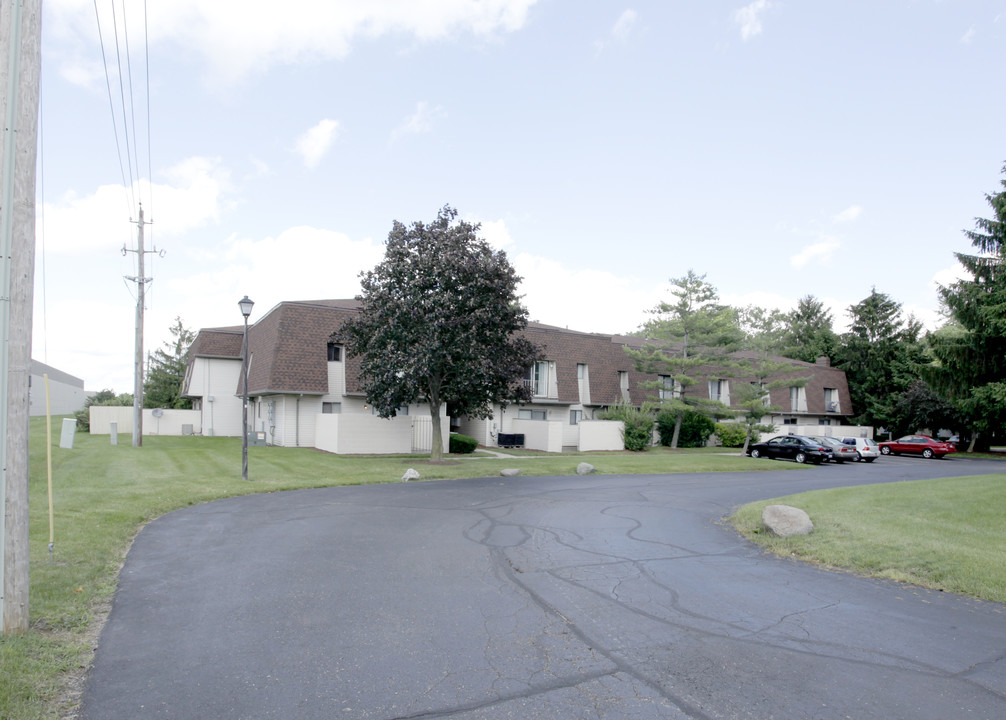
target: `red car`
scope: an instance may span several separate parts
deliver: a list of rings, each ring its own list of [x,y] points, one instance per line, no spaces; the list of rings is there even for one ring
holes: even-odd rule
[[[879,443],[880,451],[883,455],[897,455],[903,453],[919,454],[926,458],[941,457],[947,454],[955,452],[955,444],[936,440],[931,437],[923,435],[909,435],[893,441]]]

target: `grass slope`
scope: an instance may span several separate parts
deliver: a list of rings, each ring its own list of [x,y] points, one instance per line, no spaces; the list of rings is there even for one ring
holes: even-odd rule
[[[915,481],[814,491],[746,505],[732,517],[733,525],[746,536],[775,553],[790,555],[831,566],[1003,603],[1006,599],[1006,475],[995,475]],[[761,532],[761,511],[767,504],[785,504],[801,508],[810,515],[816,529],[810,535],[783,539]]]

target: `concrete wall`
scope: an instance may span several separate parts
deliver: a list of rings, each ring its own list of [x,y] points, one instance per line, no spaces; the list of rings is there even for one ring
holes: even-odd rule
[[[624,449],[624,422],[617,421],[583,420],[578,424],[579,436],[578,450],[582,452],[595,451],[612,451]]]
[[[369,414],[317,414],[316,419],[316,448],[336,454],[408,454],[412,453],[414,417],[406,416],[385,419]],[[441,441],[446,452],[449,441],[448,437],[449,429],[445,416],[442,422],[443,437]]]
[[[185,410],[163,409],[161,417],[154,417],[152,409],[143,409],[143,435],[182,435],[183,425],[192,425],[192,433],[201,434],[201,413],[196,410]],[[117,433],[131,435],[133,430],[133,408],[117,406],[93,406],[89,408],[90,424],[90,435],[110,435],[112,422],[117,422]]]
[[[510,432],[525,434],[525,448],[559,453],[562,451],[563,423],[556,421],[528,420],[514,419],[511,424]]]

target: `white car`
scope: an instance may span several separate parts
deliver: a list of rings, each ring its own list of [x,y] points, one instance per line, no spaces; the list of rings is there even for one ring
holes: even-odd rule
[[[868,463],[873,462],[881,453],[879,446],[874,440],[868,438],[856,437],[846,437],[842,439],[843,444],[853,446],[857,453],[856,461],[861,460]]]

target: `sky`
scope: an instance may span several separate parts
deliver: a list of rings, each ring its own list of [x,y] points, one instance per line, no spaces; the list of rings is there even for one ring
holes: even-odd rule
[[[241,325],[238,302],[245,294],[255,302],[251,323],[281,302],[353,297],[360,292],[359,275],[379,264],[392,222],[430,221],[449,204],[515,265],[531,320],[581,331],[620,334],[637,329],[658,302],[671,299],[671,281],[693,269],[717,289],[723,303],[790,310],[807,294],[824,302],[842,332],[849,308],[877,289],[933,329],[939,324],[937,288],[960,275],[954,253],[973,250],[962,232],[992,213],[985,196],[1000,190],[1006,158],[1006,0],[731,0],[610,2],[606,0],[145,0],[45,0],[43,21],[33,358],[83,379],[87,390],[133,391],[138,219],[143,206],[146,290],[144,347],[151,352],[168,340],[176,317],[189,329]]]

